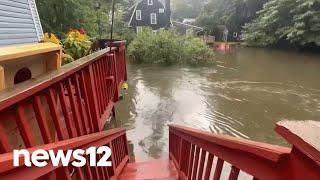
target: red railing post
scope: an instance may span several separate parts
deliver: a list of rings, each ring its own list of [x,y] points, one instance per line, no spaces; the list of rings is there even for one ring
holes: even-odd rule
[[[96,132],[100,131],[99,122],[99,115],[97,98],[96,91],[94,83],[94,76],[92,66],[90,64],[84,72],[85,84],[88,95],[89,108],[92,119],[93,126],[94,128],[94,132]]]
[[[281,176],[281,171],[287,171],[285,170],[281,170],[283,165],[287,163],[288,156],[290,152],[290,149],[282,147],[241,139],[219,134],[215,134],[181,126],[173,125],[169,125],[169,147],[170,157],[173,162],[180,165],[176,166],[181,179],[203,179],[208,180],[211,176],[215,180],[221,179],[220,178],[224,168],[224,161],[225,163],[225,167],[231,165],[231,170],[229,176],[229,180],[237,179],[241,170],[259,179],[281,179],[289,177],[287,176]],[[215,169],[212,169],[214,156],[218,158]],[[189,150],[189,144],[191,144],[191,150]]]
[[[14,148],[20,147],[33,148],[38,144],[47,144],[53,142],[57,143],[69,139],[71,140],[80,136],[101,131],[105,123],[109,116],[113,111],[114,105],[118,100],[121,86],[125,79],[125,57],[124,55],[125,49],[123,45],[118,47],[113,47],[111,52],[106,49],[91,54],[59,69],[41,77],[29,81],[20,86],[15,87],[14,91],[2,91],[0,94],[0,116],[9,120],[4,123],[0,123],[0,153],[8,153]],[[70,174],[71,169],[74,173],[72,178],[103,179],[111,178],[115,173],[119,174],[129,159],[128,153],[127,140],[125,134],[119,135],[112,136],[113,140],[109,142],[115,151],[113,161],[116,169],[106,168],[93,168],[87,167],[79,168],[65,167],[53,168],[50,172],[45,169],[36,169],[35,174],[24,168],[18,170],[21,172],[28,171],[31,177],[39,177],[39,172],[44,179],[54,179],[52,173],[55,173],[59,179],[71,179]],[[6,167],[5,162],[0,162],[0,167]],[[23,177],[23,173],[13,175],[16,177]],[[7,125],[10,120],[9,128],[2,126]],[[7,172],[11,177],[11,172]],[[0,179],[2,179],[2,174],[0,174]]]
[[[114,100],[115,102],[119,100],[119,94],[120,96],[119,91],[118,76],[117,57],[115,56],[115,52],[114,52],[112,53],[111,54],[111,61],[113,62],[112,65],[113,63],[113,68],[114,72],[113,73],[114,79],[115,85],[114,83],[115,93],[113,98],[113,102]]]

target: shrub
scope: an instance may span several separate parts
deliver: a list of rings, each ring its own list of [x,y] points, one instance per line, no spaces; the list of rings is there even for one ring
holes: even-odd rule
[[[214,54],[212,50],[201,40],[197,38],[185,36],[181,36],[170,30],[159,30],[156,35],[149,29],[145,29],[138,34],[130,44],[128,48],[128,55],[130,59],[136,62],[141,63],[150,63],[171,65],[172,64],[182,64],[197,65],[212,64]]]
[[[83,30],[71,30],[67,35],[66,39],[63,42],[65,52],[69,55],[75,60],[85,56],[89,54],[90,52],[91,42],[86,34],[87,33]]]

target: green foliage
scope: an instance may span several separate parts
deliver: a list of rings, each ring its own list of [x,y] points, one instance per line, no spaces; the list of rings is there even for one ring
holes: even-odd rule
[[[256,17],[256,12],[261,9],[263,5],[267,0],[209,0],[207,4],[205,5],[197,19],[196,23],[200,26],[204,27],[208,34],[217,35],[219,30],[218,27],[220,25],[226,25],[230,32],[240,32],[241,28],[245,23],[249,22]]]
[[[62,65],[63,65],[73,62],[74,60],[71,56],[67,54],[63,54],[62,61]]]
[[[95,29],[97,29],[96,20],[96,15],[93,4],[94,0],[42,0],[37,2],[37,4],[43,28],[45,32],[51,32],[61,37],[72,28],[76,28],[78,29],[83,28],[89,31],[93,36],[96,32]]]
[[[76,60],[89,54],[90,52],[91,42],[86,34],[80,32],[76,30],[73,30],[68,33],[67,37],[63,42],[65,52],[69,55],[74,59]]]
[[[170,30],[161,30],[155,34],[149,29],[145,29],[137,35],[128,47],[128,51],[129,59],[135,61],[139,63],[145,63],[164,64],[168,65],[177,64],[201,65],[208,64],[212,64],[214,55],[212,50],[201,40],[196,38],[184,36],[180,36]]]
[[[293,44],[302,45],[312,43],[320,46],[320,0],[271,0],[265,4],[262,10],[258,12],[258,17],[252,22],[245,25],[243,31],[244,35],[247,45],[252,46],[270,46],[278,44],[281,41],[287,41]]]
[[[203,7],[205,0],[175,0],[173,1],[172,2],[172,18],[176,20],[181,21],[185,18],[196,18],[199,14],[201,10]]]
[[[111,26],[110,25],[110,21],[111,1],[99,0],[38,0],[37,5],[43,28],[45,32],[50,32],[56,34],[61,39],[65,37],[67,32],[71,29],[85,29],[90,37],[95,37],[100,38],[99,31],[101,31],[101,38],[109,38]],[[115,37],[121,36],[121,32],[125,31],[129,31],[125,23],[124,19],[128,11],[128,7],[132,7],[132,0],[122,0],[116,1],[115,24],[115,29],[114,33]],[[98,9],[95,8],[95,3],[100,2],[100,8]],[[118,31],[120,33],[118,36]]]

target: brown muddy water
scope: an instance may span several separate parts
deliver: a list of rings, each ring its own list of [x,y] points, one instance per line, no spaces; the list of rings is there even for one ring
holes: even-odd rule
[[[320,55],[315,55],[264,49],[236,48],[226,52],[216,52],[217,65],[213,67],[194,68],[190,67],[168,67],[156,65],[142,65],[128,64],[128,80],[129,88],[125,93],[124,99],[116,105],[117,121],[113,122],[113,127],[124,127],[128,129],[127,135],[132,148],[132,152],[138,161],[161,158],[168,156],[168,124],[173,123],[213,132],[227,134],[233,136],[275,144],[286,145],[284,140],[274,132],[276,122],[282,120],[320,120]]]

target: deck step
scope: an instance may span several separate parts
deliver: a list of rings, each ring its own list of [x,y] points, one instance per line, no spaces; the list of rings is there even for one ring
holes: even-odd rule
[[[119,177],[120,180],[147,180],[151,179],[156,180],[174,180],[178,179],[178,174],[171,160],[153,160],[151,161],[144,162],[128,163],[126,166]]]

